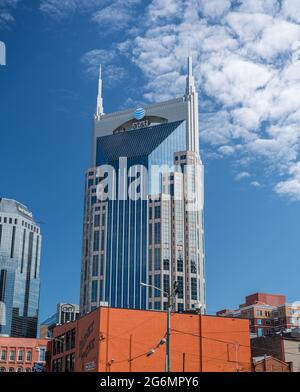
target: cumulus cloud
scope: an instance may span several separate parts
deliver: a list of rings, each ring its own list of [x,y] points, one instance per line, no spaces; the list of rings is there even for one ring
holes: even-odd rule
[[[300,177],[295,170],[299,162],[300,142],[300,5],[294,0],[152,0],[145,5],[139,0],[79,0],[41,0],[41,8],[44,12],[57,18],[77,11],[86,13],[102,32],[121,29],[123,34],[119,41],[112,44],[113,50],[98,49],[85,55],[82,60],[89,74],[95,74],[100,62],[104,63],[111,82],[125,76],[120,57],[124,55],[142,71],[146,81],[143,97],[144,101],[155,102],[183,95],[184,91],[187,53],[192,54],[194,61],[194,70],[200,94],[200,134],[202,149],[219,158],[225,156],[247,165],[256,164],[253,168],[243,168],[252,172],[258,167],[267,175],[272,174],[273,188],[276,193],[294,199],[300,198]],[[252,181],[252,186],[257,186],[256,181]],[[139,19],[134,17],[139,11]]]
[[[115,49],[111,49],[107,50],[103,49],[95,49],[84,54],[81,61],[84,66],[85,71],[88,76],[94,78],[98,75],[99,69],[99,65],[102,64],[102,73],[105,80],[106,85],[112,86],[120,82],[124,77],[126,73],[125,69],[122,66],[118,65],[118,54]]]
[[[145,88],[144,98],[149,101],[158,101],[183,94],[186,56],[188,52],[193,55],[195,66],[194,70],[202,97],[200,101],[200,119],[202,148],[211,145],[218,156],[222,155],[250,163],[258,160],[266,174],[272,173],[275,193],[289,196],[300,191],[295,184],[299,181],[289,169],[298,163],[300,134],[300,43],[300,5],[295,6],[295,1],[263,0],[232,1],[192,0],[154,0],[146,12],[153,23],[149,25],[132,41],[127,43],[127,51],[131,51],[135,63],[143,72],[148,82]],[[252,186],[258,186],[259,182],[253,181]],[[179,8],[182,12],[176,13]]]
[[[242,172],[238,173],[235,177],[235,180],[238,181],[242,180],[243,179],[251,177],[250,173],[246,172]]]
[[[15,22],[14,21],[14,18],[13,13],[18,4],[20,0],[0,0],[0,29],[9,27],[11,23]]]
[[[252,185],[250,186],[257,187],[261,187],[261,186],[260,182],[256,181],[252,181],[250,184]]]
[[[58,20],[62,20],[77,12],[85,14],[89,16],[90,20],[100,26],[100,28],[105,29],[105,33],[125,28],[132,19],[135,13],[135,6],[142,0],[116,0],[112,1],[104,0],[41,0],[40,7],[41,11],[53,19]]]

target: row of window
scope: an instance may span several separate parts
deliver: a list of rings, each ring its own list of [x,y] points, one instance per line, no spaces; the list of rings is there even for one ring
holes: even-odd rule
[[[53,350],[53,355],[57,355],[63,353],[64,351],[68,351],[75,348],[76,335],[76,331],[77,330],[73,329],[68,331],[63,335],[59,336],[58,337],[54,339]]]
[[[39,233],[39,228],[22,220],[21,225],[22,223],[22,226],[37,233]],[[3,217],[3,223],[6,224],[6,223],[11,224],[18,225],[18,221],[19,222],[17,218],[11,218]],[[0,223],[2,223],[2,218],[0,215]]]
[[[11,367],[7,369],[4,367],[0,367],[0,371],[1,373],[6,372],[30,372],[32,371],[31,368],[27,368],[23,369],[22,367],[19,367],[15,369],[12,367]]]
[[[67,354],[64,358],[62,357],[57,359],[52,362],[52,372],[74,372],[75,370],[75,354],[73,353],[68,355]]]
[[[24,361],[24,355],[25,357],[26,362],[31,362],[32,360],[32,350],[30,350],[26,351],[26,356],[25,354],[25,350],[23,349],[19,349],[17,355],[17,361],[22,362]],[[10,362],[11,361],[15,361],[16,359],[16,350],[11,350],[9,351],[9,355],[7,355],[7,351],[6,349],[2,349],[1,351],[0,358],[1,361],[7,361],[7,356]]]
[[[161,268],[160,252],[160,248],[155,248],[154,253],[155,260],[154,261],[154,269],[158,272]],[[184,261],[182,257],[181,257],[177,259],[177,272],[184,272]],[[190,269],[191,273],[197,273],[197,270],[196,261],[192,259],[190,262]],[[168,271],[170,267],[170,263],[169,259],[163,259],[163,269],[167,271]],[[152,268],[152,249],[150,249],[149,252],[149,269],[151,272]]]
[[[267,317],[271,317],[272,312],[270,311],[257,310],[256,313],[257,316],[260,317],[264,316]],[[285,310],[280,310],[278,311],[274,311],[273,315],[274,317],[278,317],[278,315],[284,316],[285,314]],[[299,314],[300,316],[300,309],[294,310],[296,309],[290,309],[289,314],[292,315]]]

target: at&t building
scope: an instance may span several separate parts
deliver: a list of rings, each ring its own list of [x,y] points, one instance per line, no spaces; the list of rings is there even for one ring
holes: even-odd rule
[[[104,115],[103,108],[101,71],[99,79],[99,92],[94,122],[92,164],[86,174],[80,307],[81,314],[86,314],[105,302],[110,307],[165,310],[168,302],[167,295],[176,281],[178,292],[173,306],[176,311],[190,310],[196,307],[205,314],[204,232],[203,217],[203,170],[199,150],[198,97],[192,72],[192,59],[188,57],[188,70],[185,94],[181,97],[164,102]],[[159,288],[142,287],[141,283]]]

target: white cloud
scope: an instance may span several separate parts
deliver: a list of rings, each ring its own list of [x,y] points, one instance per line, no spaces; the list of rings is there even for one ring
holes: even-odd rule
[[[15,22],[14,21],[14,14],[13,16],[14,11],[18,4],[20,0],[0,0],[0,29],[9,27],[11,23]]]
[[[199,0],[200,11],[204,17],[206,17],[214,19],[222,17],[224,14],[228,12],[231,6],[231,4],[230,0],[222,0],[224,1],[216,0]]]
[[[246,172],[242,172],[238,173],[235,177],[235,180],[238,181],[242,180],[243,179],[251,177],[250,173]]]
[[[94,22],[106,33],[125,28],[133,17],[136,5],[142,0],[116,0],[112,1],[104,0],[41,0],[40,9],[44,13],[56,20],[62,20],[77,12],[85,14],[89,16],[90,20]]]
[[[153,1],[147,12],[152,24],[145,27],[134,40],[126,43],[126,50],[132,53],[135,64],[141,69],[148,80],[145,90],[144,98],[150,101],[157,101],[182,94],[184,90],[184,77],[186,57],[188,49],[193,56],[195,65],[194,71],[201,93],[216,105],[205,114],[202,109],[212,106],[200,99],[200,120],[202,148],[209,143],[214,148],[217,156],[229,156],[249,163],[259,161],[263,166],[263,171],[268,174],[272,173],[273,181],[281,177],[275,192],[282,194],[287,185],[284,181],[295,181],[289,170],[298,160],[300,149],[300,26],[296,22],[297,14],[287,0],[283,2],[283,10],[278,0],[250,0],[240,1],[238,7],[234,1],[204,1],[190,0],[182,1]],[[177,8],[182,10],[181,14],[174,15]],[[252,181],[252,186],[257,186],[258,181]],[[284,192],[289,197],[292,192]]]
[[[256,181],[252,181],[250,184],[252,185],[250,186],[257,187],[261,187],[261,186],[260,182]]]
[[[299,2],[296,0],[283,0],[282,7],[282,12],[283,16],[295,22],[299,23],[300,21],[300,11]]]
[[[94,78],[98,75],[99,69],[99,65],[102,64],[102,73],[105,80],[106,85],[111,86],[116,84],[121,81],[124,77],[126,73],[125,69],[122,66],[118,65],[118,55],[116,50],[112,49],[108,50],[100,49],[95,49],[84,54],[81,60],[82,64],[84,65],[85,71],[89,76]]]
[[[277,13],[280,9],[280,2],[277,0],[241,0],[240,2],[239,11],[242,12],[261,13],[265,13],[273,15]]]
[[[146,79],[143,99],[150,102],[165,100],[184,93],[186,62],[186,57],[189,52],[194,58],[194,71],[201,95],[200,104],[200,138],[202,149],[208,147],[210,156],[226,156],[249,165],[260,162],[260,171],[272,176],[275,192],[293,198],[298,192],[300,200],[300,177],[290,170],[298,164],[300,151],[300,6],[296,0],[189,0],[152,0],[141,11],[141,0],[117,0],[110,2],[106,0],[42,0],[41,7],[43,11],[58,18],[76,11],[83,12],[99,27],[100,32],[122,30],[123,37],[130,35],[111,45],[113,49],[91,51],[82,58],[88,73],[96,74],[100,62],[104,63],[111,82],[122,79],[124,72],[119,56],[125,56],[139,67]],[[133,19],[139,9],[139,19]]]
[[[222,146],[218,148],[218,151],[222,154],[226,156],[232,155],[235,151],[235,148],[234,147],[225,145],[226,146]]]

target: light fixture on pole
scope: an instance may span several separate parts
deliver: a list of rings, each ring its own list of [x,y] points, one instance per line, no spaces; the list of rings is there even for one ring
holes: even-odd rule
[[[167,326],[166,337],[165,341],[162,344],[166,343],[166,372],[171,372],[171,365],[170,361],[171,353],[170,343],[171,329],[171,316],[172,304],[173,300],[176,296],[179,290],[179,284],[178,282],[174,282],[173,290],[169,292],[167,292],[160,288],[153,285],[150,285],[142,282],[139,284],[143,287],[147,287],[158,290],[162,293],[167,296],[168,300],[167,322]],[[152,355],[155,351],[151,350],[147,355],[148,356]],[[161,342],[164,340],[163,338]]]

